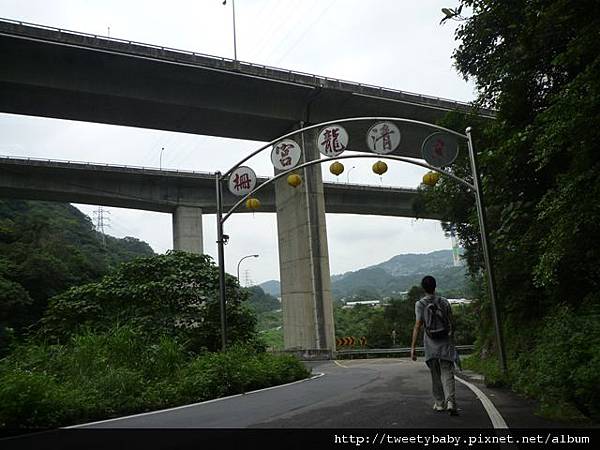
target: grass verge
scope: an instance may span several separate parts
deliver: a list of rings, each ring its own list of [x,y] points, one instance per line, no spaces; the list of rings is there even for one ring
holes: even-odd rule
[[[307,378],[311,374],[298,359],[290,355],[272,355],[247,346],[235,346],[225,352],[194,355],[185,350],[185,346],[170,337],[163,337],[158,342],[148,343],[131,327],[116,327],[103,334],[85,333],[74,337],[64,345],[49,345],[41,343],[31,343],[14,348],[10,355],[0,361],[0,427],[7,429],[30,430],[48,429],[177,406],[245,392]]]

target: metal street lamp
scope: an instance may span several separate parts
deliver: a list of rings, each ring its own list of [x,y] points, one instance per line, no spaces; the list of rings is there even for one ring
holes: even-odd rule
[[[254,258],[258,258],[260,256],[257,254],[252,254],[254,255],[249,255],[242,257],[239,261],[237,265],[237,275],[238,281],[239,283],[239,278],[240,276],[239,271],[240,265],[243,260],[247,258],[254,257]]]
[[[232,0],[232,8],[233,28],[234,48],[234,61],[237,61],[237,53],[236,36],[236,32],[235,11],[235,0]],[[228,0],[224,0],[221,4],[226,5],[227,1]]]
[[[159,169],[162,169],[162,155],[164,151],[164,147],[163,146],[160,153],[159,162]]]

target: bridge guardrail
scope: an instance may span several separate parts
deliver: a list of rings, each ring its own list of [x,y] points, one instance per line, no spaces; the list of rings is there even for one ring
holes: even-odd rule
[[[411,347],[405,347],[403,348],[377,349],[367,349],[345,350],[336,351],[336,355],[338,358],[347,357],[351,358],[355,356],[368,358],[371,355],[410,355]],[[473,351],[474,345],[455,345],[456,351],[463,352]],[[417,347],[416,350],[418,354],[423,354],[425,348],[421,347]]]
[[[0,159],[8,159],[18,161],[34,161],[51,163],[74,164],[99,167],[110,167],[114,168],[159,171],[166,172],[195,174],[208,175],[214,178],[215,174],[210,172],[202,171],[197,171],[181,169],[166,169],[155,167],[142,166],[113,164],[84,161],[41,158],[31,157],[21,157],[6,155],[0,155]]]
[[[54,159],[30,157],[22,157],[6,155],[0,155],[0,160],[5,159],[16,161],[33,161],[49,163],[74,164],[97,167],[106,167],[118,169],[131,169],[157,172],[156,171],[171,173],[177,173],[208,176],[214,179],[215,174],[211,172],[180,169],[166,169],[154,167],[129,165],[123,165],[73,160]],[[410,193],[415,192],[415,188],[398,186],[386,186],[371,184],[353,183],[339,182],[335,181],[333,182],[323,181],[324,184],[355,187],[376,188],[387,190],[393,190],[398,191],[403,190]],[[257,176],[258,180],[265,181],[272,177],[264,176]]]
[[[300,76],[309,77],[316,81],[321,80],[337,83],[342,83],[359,88],[364,88],[371,89],[378,92],[382,96],[386,93],[391,93],[412,96],[420,99],[438,102],[446,102],[465,107],[473,107],[470,103],[435,96],[427,95],[391,88],[386,88],[369,84],[334,78],[312,74],[305,72],[274,67],[266,65],[242,61],[208,54],[145,43],[84,32],[77,31],[28,22],[5,18],[0,17],[0,21],[11,23],[17,25],[30,27],[63,33],[67,33],[80,36],[106,40],[129,45],[132,45],[191,56],[196,56],[234,64],[245,65],[250,67],[262,69],[264,71],[276,71]]]

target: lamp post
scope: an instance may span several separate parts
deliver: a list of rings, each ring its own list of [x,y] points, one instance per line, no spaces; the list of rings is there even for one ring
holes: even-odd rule
[[[161,150],[159,160],[159,169],[162,169],[162,155],[164,151],[164,147],[162,147]]]
[[[239,261],[237,265],[237,274],[238,282],[240,276],[239,271],[240,265],[243,260],[247,258],[251,258],[252,257],[257,258],[260,256],[257,254],[252,254],[254,255],[249,255],[242,257]]]
[[[236,36],[236,32],[235,11],[235,0],[232,0],[232,8],[233,24],[233,28],[234,48],[234,61],[237,61],[237,53]],[[221,4],[226,5],[227,1],[228,0],[224,0]]]

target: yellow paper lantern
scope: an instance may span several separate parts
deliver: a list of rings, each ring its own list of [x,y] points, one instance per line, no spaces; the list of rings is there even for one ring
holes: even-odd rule
[[[381,161],[377,161],[372,167],[373,172],[379,175],[381,175],[387,172],[388,168],[387,164],[385,162]]]
[[[331,173],[337,176],[339,176],[344,171],[344,167],[343,164],[337,161],[331,164],[329,169]]]
[[[295,188],[299,186],[302,182],[302,178],[298,175],[296,174],[292,174],[287,177],[287,183],[291,186]]]
[[[248,198],[246,201],[246,208],[253,210],[255,210],[259,209],[261,205],[260,201],[256,198]]]
[[[423,177],[423,184],[424,184],[428,186],[434,186],[440,178],[440,174],[437,172],[427,172]]]

